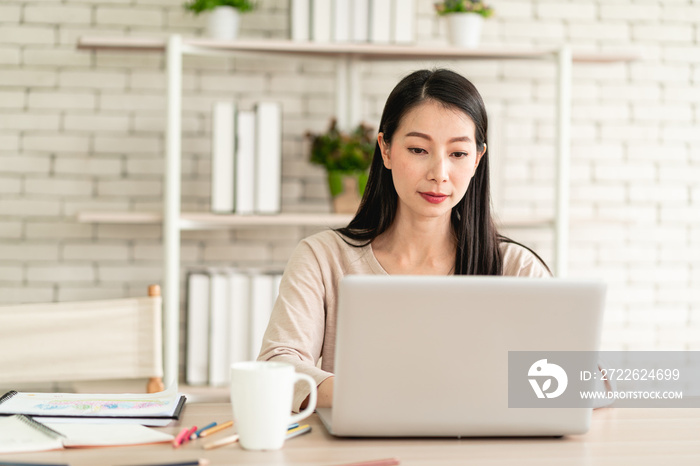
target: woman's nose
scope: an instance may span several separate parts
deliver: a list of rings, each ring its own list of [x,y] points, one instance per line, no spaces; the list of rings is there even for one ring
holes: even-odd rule
[[[448,177],[448,162],[444,157],[440,156],[432,157],[431,163],[430,170],[428,174],[429,179],[436,182],[441,183],[447,181]]]

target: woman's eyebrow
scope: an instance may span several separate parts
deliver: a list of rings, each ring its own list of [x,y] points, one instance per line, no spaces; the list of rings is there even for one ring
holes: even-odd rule
[[[432,138],[427,134],[422,133],[418,132],[410,132],[406,134],[406,138],[407,137],[411,136],[418,137],[431,141],[432,141]]]
[[[472,140],[470,137],[466,136],[460,136],[462,137],[458,137],[452,138],[448,141],[450,142],[472,142]]]
[[[428,134],[417,132],[410,132],[405,135],[407,137],[411,136],[418,137],[431,141],[432,141],[432,139]],[[452,143],[453,142],[472,142],[471,138],[467,136],[461,136],[459,137],[455,137],[450,139],[448,142]]]

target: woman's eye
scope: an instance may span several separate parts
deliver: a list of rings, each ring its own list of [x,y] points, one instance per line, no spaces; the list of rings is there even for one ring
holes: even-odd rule
[[[464,152],[454,152],[453,155],[454,157],[459,158],[464,158],[468,157],[468,153]]]
[[[411,153],[418,154],[422,154],[427,152],[424,149],[420,148],[409,148],[409,150]]]

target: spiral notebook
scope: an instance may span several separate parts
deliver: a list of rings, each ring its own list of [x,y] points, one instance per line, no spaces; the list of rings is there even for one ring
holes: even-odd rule
[[[86,394],[64,393],[35,393],[10,391],[0,397],[0,415],[22,414],[41,418],[43,422],[60,422],[83,423],[87,422],[110,423],[131,423],[155,426],[163,426],[174,420],[178,419],[185,402],[185,396],[177,394],[174,390],[170,389],[161,392],[149,394]]]
[[[0,417],[0,453],[12,453],[55,450],[70,448],[118,446],[159,443],[172,441],[174,437],[170,434],[163,433],[140,425],[82,424],[43,423],[21,414],[7,417]]]

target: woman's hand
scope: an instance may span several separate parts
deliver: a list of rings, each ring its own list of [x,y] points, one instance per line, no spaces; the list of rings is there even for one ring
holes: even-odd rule
[[[317,407],[324,408],[328,408],[332,407],[333,395],[333,386],[334,376],[330,376],[318,385],[317,390],[318,394],[317,403]],[[303,402],[300,407],[300,409],[304,409],[308,406],[309,398],[308,396]]]

